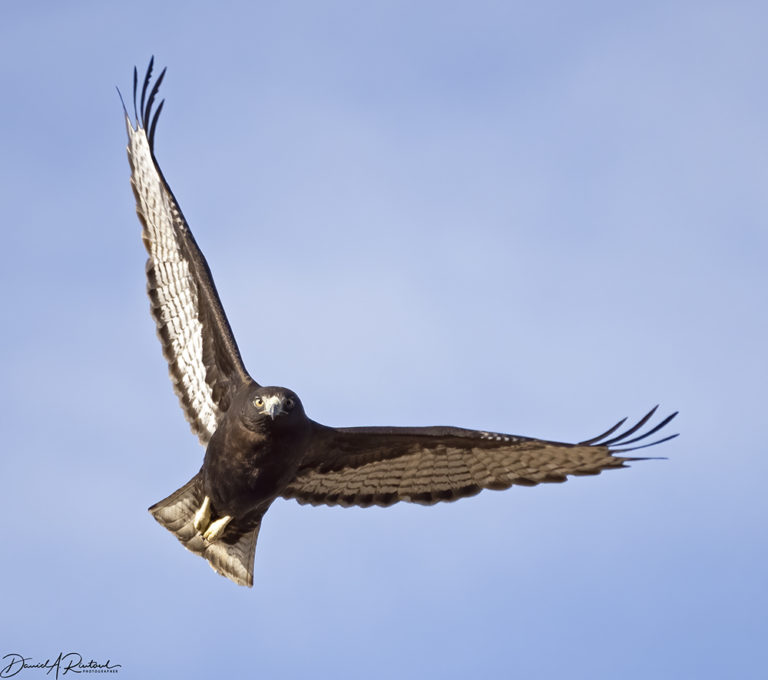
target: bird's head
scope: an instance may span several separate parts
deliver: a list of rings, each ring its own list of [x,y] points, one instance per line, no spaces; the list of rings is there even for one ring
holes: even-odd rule
[[[270,426],[291,422],[305,417],[303,406],[298,396],[291,390],[281,387],[270,386],[255,388],[250,394],[247,408],[252,419],[258,423]]]

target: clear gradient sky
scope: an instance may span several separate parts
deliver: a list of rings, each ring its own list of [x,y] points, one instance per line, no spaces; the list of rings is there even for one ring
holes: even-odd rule
[[[16,652],[40,661],[66,650],[123,665],[117,677],[390,678],[762,678],[768,634],[768,524],[766,426],[768,247],[768,10],[762,2],[147,2],[115,3],[95,1],[4,3],[0,24],[2,259],[3,320],[0,344],[2,595],[0,602],[0,655]],[[192,477],[204,456],[177,406],[148,311],[141,240],[125,154],[126,137],[115,85],[129,93],[134,63],[143,70],[151,54],[168,69],[156,145],[160,163],[209,261],[248,368],[260,383],[290,386],[300,394],[310,417],[330,425],[454,425],[571,441],[595,435],[623,416],[638,417],[655,404],[681,413],[674,426],[683,435],[656,451],[666,459],[567,483],[483,494],[454,504],[370,509],[309,508],[278,500],[266,516],[257,548],[254,589],[237,588],[184,549],[145,510]],[[17,677],[32,680],[44,674],[29,668]]]

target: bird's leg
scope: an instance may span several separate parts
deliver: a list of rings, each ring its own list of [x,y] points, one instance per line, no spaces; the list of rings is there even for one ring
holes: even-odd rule
[[[211,523],[206,531],[204,532],[203,537],[210,542],[212,542],[219,538],[232,519],[232,516],[227,515]]]
[[[196,531],[201,532],[201,533],[207,529],[210,523],[210,498],[206,495],[201,506],[194,516],[193,525]]]

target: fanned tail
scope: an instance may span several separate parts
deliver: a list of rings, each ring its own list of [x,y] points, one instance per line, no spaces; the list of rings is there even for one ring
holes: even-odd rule
[[[173,533],[188,550],[205,558],[215,571],[240,585],[251,587],[253,583],[253,568],[255,549],[263,513],[248,517],[243,520],[235,519],[227,527],[222,537],[213,542],[206,541],[193,525],[194,516],[204,500],[202,476],[199,472],[189,482],[169,496],[150,507],[149,511],[160,524]]]

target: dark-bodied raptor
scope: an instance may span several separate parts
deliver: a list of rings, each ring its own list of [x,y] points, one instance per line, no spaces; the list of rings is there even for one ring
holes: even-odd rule
[[[188,483],[148,510],[191,551],[204,557],[215,570],[241,585],[252,585],[255,546],[263,515],[276,497],[293,498],[301,503],[354,506],[388,506],[401,500],[428,505],[474,495],[482,490],[565,481],[568,475],[593,475],[635,459],[620,454],[671,439],[675,434],[647,444],[635,445],[666,426],[676,413],[644,431],[656,408],[631,427],[615,435],[624,420],[598,437],[572,444],[452,427],[377,427],[331,428],[308,419],[298,395],[286,388],[260,386],[246,371],[206,262],[154,155],[154,134],[163,103],[153,106],[166,70],[152,83],[153,59],[141,83],[134,68],[134,124],[126,111],[132,184],[148,256],[146,270],[151,311],[182,409],[206,451],[202,468]]]

